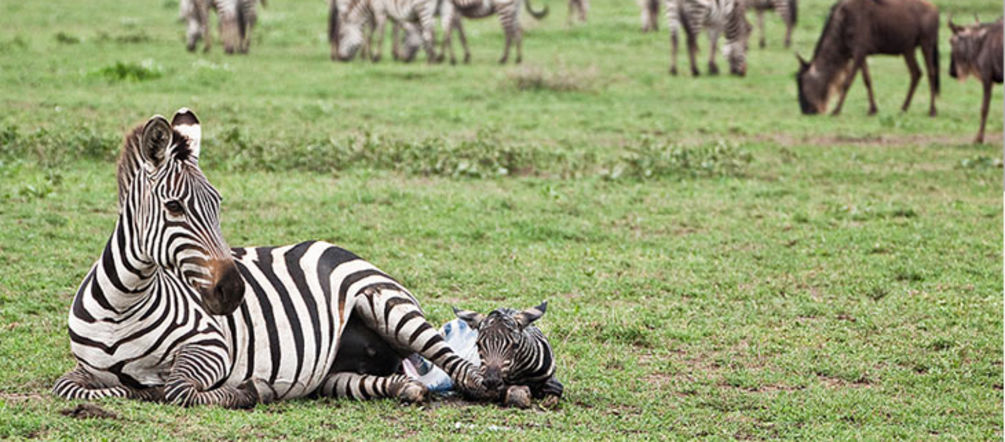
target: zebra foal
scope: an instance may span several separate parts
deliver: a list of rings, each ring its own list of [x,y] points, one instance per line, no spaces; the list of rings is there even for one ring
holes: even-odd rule
[[[671,53],[671,61],[670,74],[677,75],[678,31],[683,27],[687,40],[688,52],[692,75],[698,76],[699,72],[696,66],[695,57],[697,50],[697,37],[703,28],[707,29],[709,37],[709,49],[708,72],[712,75],[718,74],[719,70],[715,62],[715,56],[719,34],[724,33],[727,40],[723,51],[730,65],[730,72],[735,75],[744,76],[746,71],[746,55],[750,26],[745,17],[743,0],[666,0],[666,14],[670,31]]]
[[[546,313],[547,301],[537,306],[522,311],[506,308],[497,309],[486,315],[472,311],[454,308],[455,315],[479,333],[476,344],[481,362],[479,371],[483,378],[487,396],[509,400],[508,396],[513,395],[513,387],[529,387],[531,395],[536,398],[544,398],[542,405],[549,406],[555,405],[562,395],[564,387],[555,377],[556,366],[553,352],[550,344],[539,328],[531,324]]]
[[[220,232],[219,211],[220,195],[199,169],[201,128],[194,113],[182,108],[170,121],[157,115],[127,134],[118,164],[119,218],[103,251],[79,287],[69,312],[70,347],[78,365],[55,382],[53,393],[68,400],[120,397],[163,401],[184,406],[206,404],[241,408],[283,399],[314,395],[358,398],[395,397],[408,401],[424,401],[427,388],[397,373],[402,357],[416,352],[444,370],[460,388],[476,396],[483,390],[481,374],[470,363],[457,356],[426,320],[415,298],[397,281],[350,252],[318,240],[282,247],[228,248]]]

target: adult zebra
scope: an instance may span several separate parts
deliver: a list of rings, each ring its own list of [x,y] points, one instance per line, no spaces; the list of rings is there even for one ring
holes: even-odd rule
[[[697,49],[697,36],[704,27],[708,30],[710,51],[708,65],[709,74],[714,75],[720,71],[715,63],[715,55],[719,34],[724,33],[727,41],[723,51],[730,65],[730,72],[735,75],[744,76],[746,71],[746,53],[751,24],[746,20],[743,0],[666,0],[666,14],[670,31],[671,49],[671,61],[670,74],[677,75],[678,31],[682,26],[686,35],[692,75],[699,75],[695,60],[695,53]]]
[[[528,12],[536,19],[543,19],[548,13],[547,5],[540,11],[534,11],[530,4],[530,0],[441,0],[441,24],[444,32],[441,54],[448,51],[451,64],[456,62],[451,42],[453,30],[457,30],[464,53],[464,63],[468,63],[470,59],[470,53],[462,23],[460,18],[477,19],[488,17],[497,13],[505,35],[505,44],[503,54],[499,61],[500,65],[508,61],[511,45],[516,45],[516,55],[515,62],[519,64],[522,60],[522,28],[520,24],[519,17],[521,6],[525,6]]]
[[[420,45],[426,50],[428,63],[436,61],[435,46],[435,21],[433,17],[436,10],[436,0],[329,0],[329,12],[328,29],[332,60],[346,61],[351,60],[368,39],[368,34],[377,38],[376,42],[365,47],[372,52],[372,61],[380,61],[385,22],[389,19],[405,31],[405,54],[399,57],[410,62]],[[395,46],[394,57],[399,58],[397,47],[398,40],[396,35],[394,39]]]
[[[786,32],[784,42],[786,48],[790,47],[792,31],[797,22],[798,14],[798,7],[797,0],[747,0],[747,7],[754,9],[757,16],[757,22],[760,32],[759,43],[759,47],[763,48],[766,46],[764,28],[764,12],[774,10],[781,18],[786,26]]]
[[[322,242],[306,242],[291,246],[228,249],[219,229],[219,195],[199,169],[200,128],[196,115],[182,108],[170,122],[157,115],[127,135],[118,165],[119,218],[110,240],[80,286],[69,311],[69,333],[77,367],[55,382],[54,394],[66,398],[122,397],[161,400],[180,405],[213,404],[238,408],[280,399],[317,395],[359,398],[396,397],[409,401],[423,401],[426,387],[395,373],[403,354],[418,353],[446,371],[460,388],[476,393],[483,388],[476,368],[456,355],[433,327],[427,323],[414,297],[395,280],[350,252]]]
[[[180,16],[187,22],[186,41],[186,48],[190,51],[194,51],[199,40],[204,37],[204,52],[209,52],[211,45],[211,34],[208,30],[210,9],[217,11],[221,36],[226,54],[231,54],[235,52],[248,53],[250,46],[251,32],[257,21],[256,0],[181,0],[179,4]],[[266,0],[261,0],[264,7]]]

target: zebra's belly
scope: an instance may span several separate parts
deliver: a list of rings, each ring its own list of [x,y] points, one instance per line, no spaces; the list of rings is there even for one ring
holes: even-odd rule
[[[309,242],[291,246],[271,248],[235,249],[235,261],[245,281],[245,300],[233,314],[223,317],[222,329],[231,345],[233,366],[226,385],[237,385],[249,378],[256,377],[269,383],[276,391],[278,399],[307,396],[319,387],[332,369],[342,334],[355,301],[354,282],[350,275],[374,267],[348,252],[323,242]]]

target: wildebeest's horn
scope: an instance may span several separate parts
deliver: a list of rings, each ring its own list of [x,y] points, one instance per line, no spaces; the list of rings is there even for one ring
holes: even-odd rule
[[[795,55],[801,66],[805,67],[806,66],[810,64],[797,52]]]
[[[962,28],[952,22],[952,15],[950,15],[948,19],[948,25],[951,30],[954,34],[958,33]]]

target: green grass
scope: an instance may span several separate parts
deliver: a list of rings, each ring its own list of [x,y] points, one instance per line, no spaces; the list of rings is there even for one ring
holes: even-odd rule
[[[923,82],[908,114],[898,112],[908,79],[903,61],[891,57],[870,59],[880,115],[867,118],[864,88],[856,81],[841,117],[802,117],[795,99],[795,58],[780,46],[782,25],[770,16],[767,50],[751,49],[747,78],[669,77],[667,32],[640,34],[634,2],[594,2],[589,25],[566,27],[563,3],[551,0],[552,15],[541,23],[526,19],[525,66],[497,66],[502,37],[495,19],[468,24],[474,62],[469,66],[328,61],[322,2],[269,2],[247,57],[185,53],[176,3],[91,1],[3,2],[0,8],[0,165],[0,438],[390,438],[630,438],[635,437],[1002,438],[1002,90],[997,87],[989,123],[989,145],[968,145],[976,130],[980,93],[977,82],[957,83],[948,78],[948,30],[942,29],[943,87],[935,120],[926,117],[927,87]],[[193,108],[204,121],[203,168],[224,197],[222,230],[231,245],[274,245],[321,238],[357,252],[401,280],[417,295],[434,324],[451,319],[451,305],[482,310],[550,303],[541,325],[555,347],[566,396],[559,410],[549,412],[438,402],[422,407],[326,400],[276,403],[249,412],[101,400],[119,419],[74,420],[58,413],[76,404],[48,396],[53,380],[72,367],[65,320],[72,294],[110,234],[116,211],[113,159],[123,132],[154,113],[169,114],[182,105]],[[804,1],[793,48],[809,54],[823,21],[828,2]],[[968,0],[940,3],[944,16],[993,18],[1000,13],[996,4]]]

